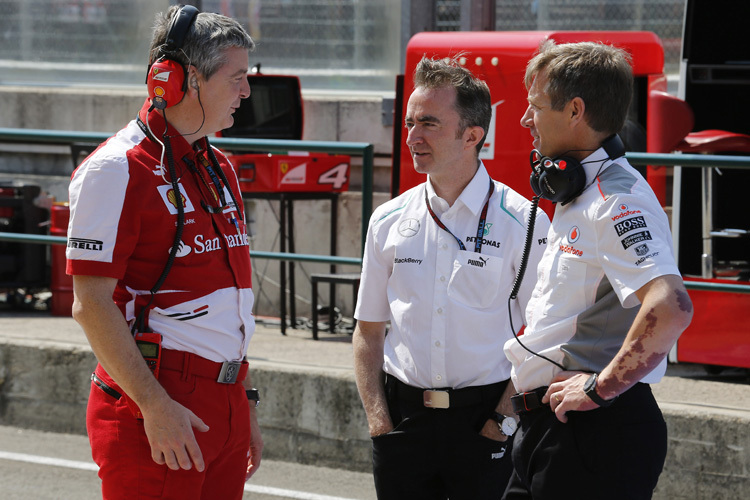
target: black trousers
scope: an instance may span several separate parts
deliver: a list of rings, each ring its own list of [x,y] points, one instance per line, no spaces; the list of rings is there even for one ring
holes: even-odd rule
[[[621,395],[611,407],[582,412],[568,412],[568,423],[560,423],[548,406],[522,414],[519,428],[515,435],[513,455],[514,472],[503,499],[508,500],[584,499],[589,500],[638,500],[651,498],[664,464],[667,447],[667,433],[665,421],[648,385],[639,383]]]
[[[480,400],[477,404],[445,409],[425,408],[422,402],[399,395],[399,381],[387,376],[386,391],[390,414],[395,427],[391,433],[373,438],[373,463],[375,484],[378,498],[382,500],[436,500],[449,498],[453,500],[499,500],[512,472],[510,441],[500,442],[483,437],[478,433],[494,410],[508,381],[482,387]]]

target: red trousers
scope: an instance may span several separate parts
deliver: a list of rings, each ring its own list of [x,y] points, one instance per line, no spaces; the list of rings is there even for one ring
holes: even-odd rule
[[[87,429],[94,461],[100,467],[99,476],[102,481],[102,492],[104,500],[119,499],[241,499],[246,475],[250,439],[249,408],[247,398],[239,378],[235,384],[220,384],[213,378],[195,374],[187,361],[182,369],[160,368],[159,381],[172,398],[192,411],[210,427],[208,432],[194,432],[205,462],[205,471],[199,472],[193,467],[189,470],[172,470],[153,461],[142,421],[136,417],[125,396],[117,398],[93,382],[87,408]],[[115,391],[124,394],[101,367],[97,366],[95,373],[98,378]],[[171,354],[184,355],[175,350]]]

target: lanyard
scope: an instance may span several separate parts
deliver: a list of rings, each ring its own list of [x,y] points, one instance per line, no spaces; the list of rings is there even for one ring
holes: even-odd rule
[[[484,231],[489,203],[493,190],[493,183],[490,177],[487,198],[481,213],[477,229],[477,233],[475,241],[475,253],[481,253]],[[433,219],[439,227],[449,233],[457,242],[461,250],[466,250],[466,248],[462,241],[457,237],[444,225],[431,208],[428,198],[426,185],[425,187],[425,201],[428,211]]]
[[[198,147],[195,155],[208,174],[215,188],[215,192],[208,184],[199,172],[200,177],[204,184],[209,190],[214,198],[214,200],[220,203],[220,207],[217,209],[211,208],[210,212],[217,213],[215,210],[222,211],[228,206],[226,200],[223,187],[219,179],[208,158],[206,158],[206,151],[199,146]]]

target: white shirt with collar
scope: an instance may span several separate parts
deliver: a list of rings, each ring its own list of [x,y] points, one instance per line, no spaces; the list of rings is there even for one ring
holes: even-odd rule
[[[623,157],[611,161],[601,147],[582,162],[586,173],[587,184],[581,195],[565,206],[557,205],[547,239],[547,247],[538,268],[538,281],[526,310],[527,327],[521,340],[528,348],[561,364],[568,370],[599,372],[611,361],[620,348],[640,306],[635,292],[654,278],[669,274],[680,275],[673,256],[671,233],[666,215],[647,182]],[[528,391],[548,384],[560,369],[544,359],[531,354],[514,340],[506,343],[505,352],[513,364],[513,381],[517,391]],[[649,383],[658,382],[665,373],[666,360],[641,381]]]
[[[498,181],[494,181],[483,235],[481,253],[474,252],[481,212],[487,199],[490,177],[481,162],[476,174],[452,206],[437,196],[430,182],[423,183],[378,207],[371,216],[364,255],[362,276],[355,316],[359,320],[373,322],[390,321],[390,329],[385,339],[384,354],[384,371],[412,386],[424,388],[458,388],[496,383],[510,378],[510,364],[503,352],[503,345],[512,335],[508,314],[508,300],[521,259],[531,205],[529,201]],[[527,273],[517,299],[512,302],[513,325],[518,331],[523,325],[523,312],[533,289],[536,266],[544,249],[544,235],[533,239]],[[460,250],[456,238],[438,226],[428,212],[425,201],[425,191],[435,213],[446,227],[465,244],[466,251]],[[550,220],[542,210],[537,210],[535,234],[546,235]]]

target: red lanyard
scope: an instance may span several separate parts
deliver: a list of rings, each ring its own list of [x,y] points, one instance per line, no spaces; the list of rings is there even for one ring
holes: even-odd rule
[[[489,187],[486,201],[482,210],[479,220],[475,242],[475,253],[481,253],[484,231],[489,203],[493,190],[493,183],[490,177],[489,183]],[[427,192],[427,188],[425,185],[425,201],[428,211],[433,219],[439,227],[449,233],[457,242],[461,250],[466,250],[466,248],[462,241],[451,232],[440,220],[431,208],[428,198]]]

